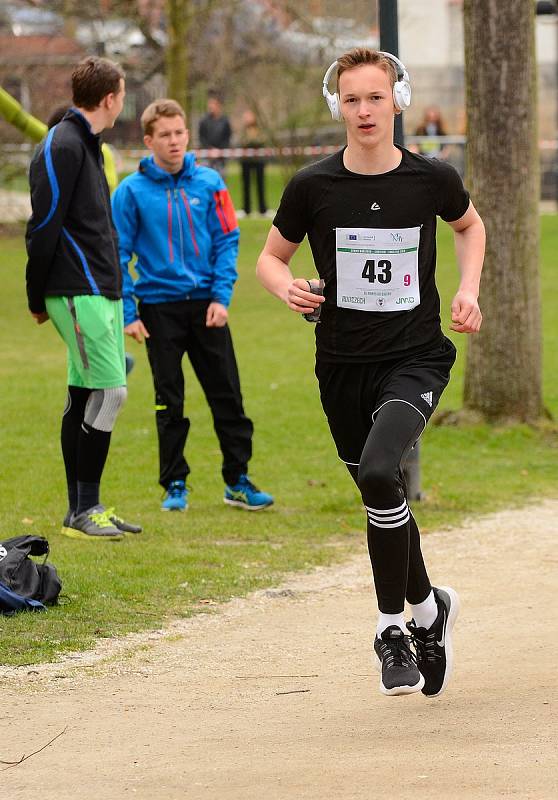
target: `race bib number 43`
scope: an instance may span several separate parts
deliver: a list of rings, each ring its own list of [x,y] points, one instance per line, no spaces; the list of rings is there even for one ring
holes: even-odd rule
[[[418,272],[418,253],[420,237],[420,227],[398,229],[342,228],[336,230],[337,306],[344,308],[381,312],[408,310],[420,304]]]

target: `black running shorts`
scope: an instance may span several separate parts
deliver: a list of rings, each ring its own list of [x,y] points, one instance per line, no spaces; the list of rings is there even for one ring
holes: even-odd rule
[[[340,364],[316,361],[316,374],[319,384],[321,400],[340,459],[348,464],[358,465],[364,445],[377,414],[385,404],[396,401],[408,404],[414,408],[424,421],[423,431],[449,381],[451,369],[455,361],[456,351],[452,342],[444,337],[441,345],[407,358],[366,364]]]

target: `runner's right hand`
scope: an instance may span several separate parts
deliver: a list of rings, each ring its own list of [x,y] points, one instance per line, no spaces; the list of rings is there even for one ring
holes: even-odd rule
[[[325,296],[313,294],[310,290],[308,280],[297,278],[288,286],[287,293],[286,302],[289,308],[297,313],[306,314],[312,313],[317,308],[325,301]]]

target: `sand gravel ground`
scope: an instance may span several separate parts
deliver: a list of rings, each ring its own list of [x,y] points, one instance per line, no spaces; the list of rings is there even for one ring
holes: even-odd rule
[[[0,759],[11,762],[41,747],[64,729],[65,733],[37,755],[1,773],[0,795],[11,800],[112,800],[116,798],[222,800],[369,800],[373,798],[411,800],[519,798],[523,800],[549,800],[558,797],[557,713],[558,501],[545,501],[526,508],[492,515],[458,529],[426,535],[423,544],[433,581],[454,586],[460,594],[463,609],[455,631],[456,666],[447,692],[433,700],[420,695],[391,698],[380,695],[371,656],[374,607],[365,547],[347,564],[292,577],[278,588],[226,604],[215,613],[175,623],[170,628],[100,645],[98,650],[68,658],[59,664],[0,670],[2,709]]]

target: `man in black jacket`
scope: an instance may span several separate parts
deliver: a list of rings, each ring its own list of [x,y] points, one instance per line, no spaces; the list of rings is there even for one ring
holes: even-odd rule
[[[30,169],[32,215],[27,228],[27,293],[30,312],[39,325],[51,319],[68,348],[68,394],[62,422],[61,441],[68,487],[69,509],[64,521],[63,532],[72,537],[99,540],[121,539],[124,532],[140,532],[139,528],[126,523],[100,504],[100,482],[117,413],[126,398],[126,390],[121,283],[116,232],[112,221],[109,192],[103,168],[99,134],[113,125],[123,106],[125,91],[123,73],[118,65],[105,59],[90,57],[79,63],[72,75],[73,105],[59,124],[53,127],[34,155]]]
[[[223,112],[222,98],[216,91],[212,90],[208,93],[207,112],[200,121],[198,130],[200,147],[206,149],[225,149],[230,147],[232,131],[229,119]],[[226,164],[225,158],[219,157],[217,158],[208,158],[200,162],[218,171],[224,179]]]

